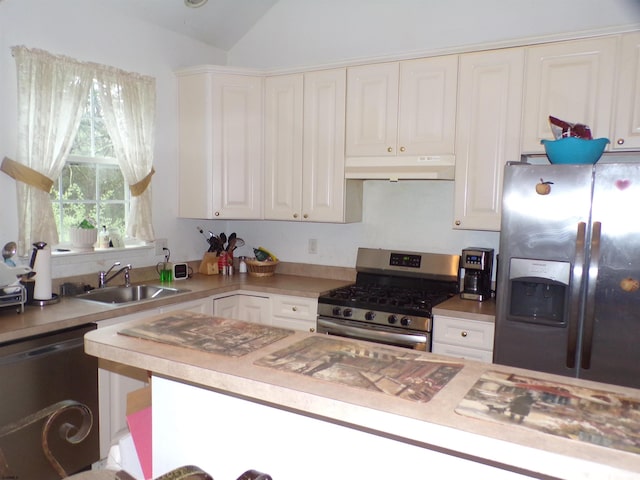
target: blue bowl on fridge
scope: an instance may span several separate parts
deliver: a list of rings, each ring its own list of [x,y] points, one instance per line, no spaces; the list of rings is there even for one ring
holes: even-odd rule
[[[552,164],[595,164],[601,157],[606,147],[610,142],[608,138],[588,139],[584,139],[576,137],[567,137],[556,140],[541,140],[548,158]]]

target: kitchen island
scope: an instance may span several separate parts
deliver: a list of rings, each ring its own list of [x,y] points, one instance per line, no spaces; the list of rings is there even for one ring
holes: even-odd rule
[[[558,384],[573,394],[578,410],[583,408],[586,391],[603,403],[612,398],[619,404],[632,405],[630,431],[640,431],[640,391],[512,368],[322,335],[266,327],[245,329],[245,323],[203,316],[195,319],[207,327],[208,342],[183,342],[185,330],[193,333],[193,313],[174,312],[90,332],[85,338],[86,351],[93,356],[152,371],[154,468],[155,476],[183,463],[196,463],[217,478],[231,478],[243,469],[256,468],[279,479],[374,478],[557,478],[629,479],[640,477],[638,438],[623,437],[623,443],[592,442],[593,435],[566,435],[533,428],[533,415],[513,418],[503,412],[498,393],[490,405],[479,393],[487,383],[519,388],[526,383],[538,389]],[[592,434],[592,427],[583,419],[576,424],[585,434]],[[245,345],[241,353],[235,352],[235,345]]]

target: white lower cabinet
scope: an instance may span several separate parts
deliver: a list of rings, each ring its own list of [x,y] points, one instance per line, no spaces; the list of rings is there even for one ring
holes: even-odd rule
[[[127,426],[126,419],[126,398],[128,393],[146,385],[148,381],[148,375],[146,371],[101,359],[99,359],[98,381],[99,401],[100,449],[100,457],[103,459],[107,457],[110,447],[118,441],[122,433],[126,431]],[[98,329],[129,321],[148,317],[158,313],[154,310],[122,316],[100,321],[97,323]]]
[[[110,447],[117,442],[123,433],[127,431],[126,412],[127,394],[148,384],[148,371],[100,359],[98,375],[99,399],[100,455],[103,459],[107,457]],[[212,314],[212,302],[210,298],[203,299],[160,307],[133,314],[113,318],[97,322],[98,329],[138,319],[147,318],[163,313],[178,310],[187,310],[205,314]]]
[[[318,303],[317,298],[278,295],[271,295],[272,325],[276,327],[286,328],[296,330],[312,332],[316,332],[317,308]]]
[[[213,303],[215,316],[230,318],[249,322],[269,325],[277,327],[309,332],[315,332],[316,328],[317,308],[317,298],[282,295],[271,295],[265,297],[243,294],[235,294],[216,298]]]
[[[269,297],[240,294],[234,294],[228,296],[215,298],[213,302],[213,314],[217,316],[255,323],[271,325]]]
[[[488,322],[435,315],[433,321],[432,353],[440,354],[491,363],[493,355],[494,323]]]
[[[158,309],[158,313],[165,313],[173,311],[184,310],[209,315],[213,315],[213,303],[210,297],[207,298],[186,302],[164,306]]]

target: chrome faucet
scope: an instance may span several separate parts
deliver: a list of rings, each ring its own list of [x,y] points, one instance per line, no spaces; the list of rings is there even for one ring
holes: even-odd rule
[[[109,273],[116,267],[121,265],[121,262],[116,262],[106,271],[99,271],[99,288],[104,288],[113,278],[117,276],[121,273],[124,273],[125,288],[130,286],[130,270],[132,267],[131,263],[126,265],[117,271],[109,277]]]

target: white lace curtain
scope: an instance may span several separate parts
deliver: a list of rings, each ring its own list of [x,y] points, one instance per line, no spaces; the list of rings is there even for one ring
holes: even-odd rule
[[[49,244],[58,244],[58,234],[50,197],[50,188],[61,173],[75,137],[92,80],[92,72],[76,62],[62,57],[54,57],[43,51],[14,47],[13,52],[17,67],[18,105],[18,135],[17,162],[44,176],[43,182],[29,181],[38,174],[25,169],[26,177],[17,182],[17,199],[19,224],[18,239],[18,252],[25,255],[33,242],[44,241]]]
[[[154,237],[152,223],[150,182],[153,171],[152,163],[153,157],[155,102],[155,80],[151,78],[92,63],[83,62],[20,46],[12,48],[18,71],[18,141],[17,162],[7,169],[3,162],[3,170],[17,179],[18,213],[19,217],[18,248],[21,254],[26,253],[34,241],[42,241],[52,245],[59,242],[50,196],[51,187],[60,174],[73,143],[92,82],[96,78],[101,88],[100,93],[107,131],[112,139],[120,167],[132,193],[132,203],[127,223],[127,234],[140,240],[152,241]]]
[[[102,72],[99,78],[100,88],[100,96],[106,128],[112,140],[118,161],[125,180],[130,185],[131,195],[131,203],[127,226],[127,235],[140,240],[151,241],[155,239],[152,223],[150,179],[154,172],[152,164],[153,160],[155,100],[155,85],[153,79],[112,69]]]

